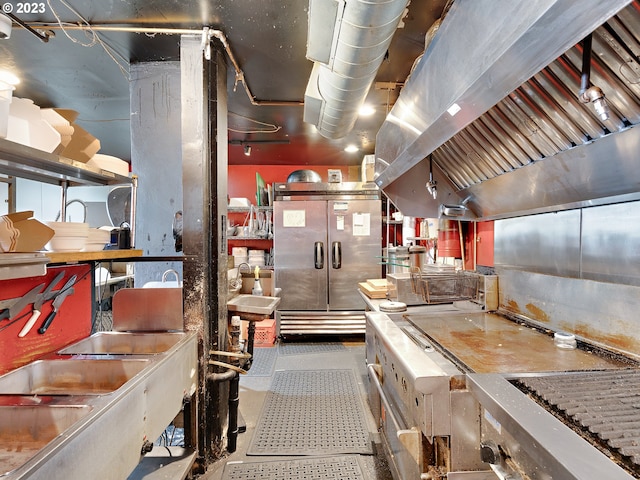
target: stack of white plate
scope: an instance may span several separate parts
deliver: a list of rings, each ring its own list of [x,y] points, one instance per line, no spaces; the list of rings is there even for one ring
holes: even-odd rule
[[[100,251],[104,249],[106,245],[110,243],[110,238],[111,236],[110,231],[105,230],[96,228],[90,228],[88,231],[88,235],[84,249],[84,251]]]
[[[83,250],[86,244],[89,233],[89,224],[78,222],[47,222],[48,226],[53,229],[55,233],[52,239],[48,243],[46,247],[49,251],[79,251]]]
[[[256,266],[261,267],[265,266],[265,250],[249,250],[248,262],[252,268]]]
[[[232,254],[234,258],[234,267],[238,267],[242,263],[248,263],[248,254],[247,247],[232,247]]]

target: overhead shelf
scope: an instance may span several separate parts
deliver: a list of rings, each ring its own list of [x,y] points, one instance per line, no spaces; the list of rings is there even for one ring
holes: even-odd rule
[[[227,213],[245,213],[249,212],[251,207],[249,206],[245,206],[247,207],[228,207],[227,211],[229,212]],[[273,206],[252,206],[254,211],[271,211],[273,210]]]
[[[122,184],[128,184],[132,182],[131,178],[101,169],[92,167],[78,161],[46,152],[0,138],[0,173],[41,182],[58,185],[62,182],[67,182],[71,185],[83,185],[88,186]]]

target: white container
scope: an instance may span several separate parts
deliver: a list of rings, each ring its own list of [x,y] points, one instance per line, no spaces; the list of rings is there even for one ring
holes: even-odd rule
[[[243,263],[247,263],[248,264],[249,257],[245,255],[243,256],[238,255],[234,255],[234,267],[238,267],[239,265]]]
[[[55,231],[54,235],[48,243],[46,248],[51,251],[80,251],[85,248],[89,232],[89,224],[80,222],[47,222],[47,225]]]
[[[555,346],[562,349],[566,349],[571,350],[577,348],[577,343],[575,335],[569,333],[563,332],[555,332],[554,335],[554,342]]]
[[[12,98],[13,87],[8,85],[3,82],[0,82],[0,138],[6,138],[8,130],[9,115]]]
[[[43,119],[39,106],[35,105],[31,99],[13,98],[10,105],[9,117],[9,121],[6,138],[11,141],[35,148],[50,153],[54,151],[61,143],[61,137],[60,133]]]

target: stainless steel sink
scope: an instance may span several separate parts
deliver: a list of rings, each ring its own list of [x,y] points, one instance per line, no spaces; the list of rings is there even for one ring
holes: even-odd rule
[[[169,350],[184,338],[185,333],[172,333],[168,332],[148,333],[106,332],[100,332],[67,347],[57,352],[60,354],[110,354],[117,355],[121,354],[144,355],[163,353]]]
[[[33,362],[8,373],[0,378],[0,392],[5,394],[40,395],[96,395],[109,393],[119,388],[125,383],[143,370],[149,363],[143,359],[115,360],[84,360],[64,359],[62,360],[42,360]]]
[[[46,445],[64,431],[90,413],[92,407],[85,405],[54,406],[50,405],[17,405],[13,406],[0,406],[0,476],[4,475],[26,463]]]
[[[263,315],[267,316],[272,314],[280,302],[281,297],[258,296],[242,294],[233,298],[226,303],[229,311],[241,313],[247,313]]]

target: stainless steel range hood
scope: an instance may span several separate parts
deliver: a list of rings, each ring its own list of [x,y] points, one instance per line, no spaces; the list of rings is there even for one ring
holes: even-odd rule
[[[471,2],[455,2],[376,137],[377,183],[406,215],[433,216],[441,211],[441,204],[464,204],[470,211],[464,218],[497,218],[640,198],[640,174],[633,164],[640,144],[640,130],[633,127],[640,122],[640,4],[629,0],[585,1],[560,0],[495,2],[491,0],[475,0]],[[581,40],[593,31],[592,82],[604,91],[612,111],[609,119],[602,122],[591,105],[578,100],[582,62]],[[439,192],[437,200],[428,197],[425,186],[431,153]]]

